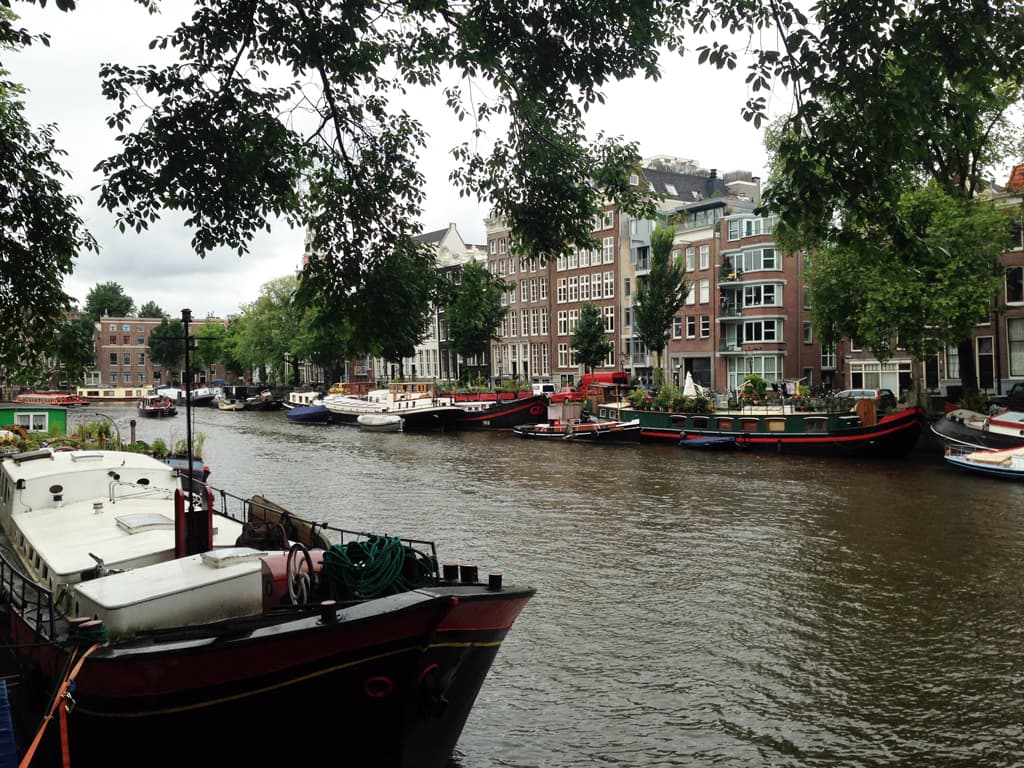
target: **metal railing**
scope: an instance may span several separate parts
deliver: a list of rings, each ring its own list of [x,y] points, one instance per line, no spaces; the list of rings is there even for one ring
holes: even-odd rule
[[[55,639],[55,628],[56,612],[52,593],[34,582],[8,560],[3,553],[0,553],[0,601],[7,603],[11,608],[31,629],[44,638]]]

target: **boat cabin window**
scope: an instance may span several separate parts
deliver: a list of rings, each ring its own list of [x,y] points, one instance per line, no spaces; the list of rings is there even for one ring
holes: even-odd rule
[[[692,419],[692,426],[695,428],[705,428],[708,426],[709,418],[706,416],[694,416]]]
[[[732,430],[734,427],[734,423],[732,418],[726,417],[721,417],[716,419],[716,428],[720,430]]]
[[[827,417],[807,417],[805,420],[805,428],[807,432],[819,433],[823,433],[827,432]]]
[[[740,418],[740,430],[746,432],[758,432],[759,420],[755,418]]]
[[[786,424],[786,420],[783,418],[771,418],[766,420],[766,427],[768,432],[785,432]]]

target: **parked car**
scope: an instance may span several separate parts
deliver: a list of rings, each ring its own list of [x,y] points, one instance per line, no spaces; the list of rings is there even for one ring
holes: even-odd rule
[[[1006,394],[992,399],[991,404],[1001,408],[1007,408],[1014,411],[1024,411],[1024,382],[1016,382],[1011,387]]]
[[[853,401],[865,399],[874,400],[879,410],[894,410],[897,406],[897,399],[895,395],[891,390],[882,388],[858,388],[839,391],[836,396],[839,399],[853,400]]]

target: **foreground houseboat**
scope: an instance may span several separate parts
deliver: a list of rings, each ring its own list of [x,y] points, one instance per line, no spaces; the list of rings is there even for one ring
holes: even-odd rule
[[[114,451],[45,451],[20,453],[0,461],[0,640],[8,656],[11,703],[22,747],[40,732],[39,751],[22,759],[37,765],[68,764],[69,753],[77,766],[286,765],[343,763],[362,766],[436,768],[447,765],[480,688],[508,630],[534,593],[530,588],[505,585],[497,573],[481,584],[474,566],[439,566],[435,544],[353,532],[305,522],[259,496],[246,499],[219,493],[147,455]],[[388,564],[402,563],[387,579],[369,571],[372,553],[386,551]]]
[[[695,414],[632,409],[628,403],[606,404],[596,407],[601,418],[625,420],[639,419],[641,438],[647,441],[678,443],[682,440],[715,437],[731,438],[737,447],[769,450],[786,453],[888,458],[904,456],[915,447],[925,423],[924,409],[913,407],[877,414],[872,401],[859,401],[855,409],[817,410],[799,410],[792,405],[758,406]]]

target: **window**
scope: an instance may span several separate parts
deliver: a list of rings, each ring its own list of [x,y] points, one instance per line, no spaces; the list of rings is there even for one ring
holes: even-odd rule
[[[129,345],[131,344],[130,337],[131,336],[126,334],[122,336],[122,344],[125,345]]]
[[[109,355],[109,364],[112,366],[118,366],[118,354],[115,352],[110,352]]]
[[[624,290],[623,294],[624,298],[629,299],[631,296],[631,278],[624,278]]]
[[[567,257],[567,268],[572,269],[579,267],[578,253],[577,249],[574,247],[570,252]]]
[[[777,339],[777,320],[765,320],[763,321],[749,321],[743,324],[743,342],[771,342]]]
[[[685,250],[685,271],[690,272],[695,270],[695,265],[696,251],[694,247],[687,247]]]
[[[957,346],[949,346],[946,350],[946,377],[949,379],[960,379],[959,366],[959,351]]]
[[[520,319],[521,323],[521,336],[529,336],[529,329],[528,325],[529,317],[529,311],[526,309],[521,310],[521,315]]]
[[[1024,377],[1024,318],[1012,318],[1007,320],[1007,328],[1009,371],[1010,377]]]
[[[614,262],[614,237],[604,237],[602,243],[602,249],[603,263],[608,264]]]
[[[705,314],[700,316],[700,338],[710,338],[710,315]]]
[[[568,329],[570,334],[574,333],[579,317],[579,310],[570,310],[568,314]]]
[[[579,267],[584,268],[589,267],[591,262],[590,253],[590,249],[581,249],[578,254],[579,258]]]
[[[696,315],[686,315],[686,337],[691,339],[696,337]]]
[[[1007,267],[1005,274],[1005,292],[1007,304],[1019,304],[1024,303],[1024,266]]]
[[[709,245],[701,245],[699,248],[699,269],[709,269],[710,249]]]
[[[564,343],[558,345],[558,364],[559,368],[568,368],[570,364],[569,361],[569,345]]]
[[[517,312],[511,312],[508,314],[509,324],[509,336],[517,336]]]
[[[530,311],[530,335],[534,336],[539,335],[539,310],[533,307]]]
[[[977,370],[979,387],[983,389],[991,389],[994,385],[994,356],[993,337],[977,337]]]
[[[629,183],[631,186],[635,186],[639,185],[639,176],[636,174],[631,174],[629,178]]]
[[[710,300],[710,280],[706,278],[700,280],[698,284],[699,288],[699,302],[702,304],[707,304]]]
[[[591,292],[591,299],[597,300],[602,298],[602,280],[601,273],[592,273]]]
[[[774,270],[778,268],[775,248],[758,249],[748,250],[736,255],[736,263],[744,272],[748,272],[764,270]]]
[[[678,316],[672,317],[672,339],[680,339],[682,336],[682,318]]]
[[[566,303],[567,299],[567,282],[565,278],[560,278],[557,282],[557,303]]]
[[[145,365],[145,353],[140,351],[137,355],[137,363],[140,367]]]
[[[137,382],[140,387],[144,386],[146,382],[145,379],[145,373],[141,371],[138,375],[138,380]]]
[[[492,239],[489,244],[491,254],[495,254],[496,253],[497,241],[493,239]]]
[[[520,302],[526,303],[529,299],[529,285],[527,279],[521,279],[520,282]]]
[[[685,305],[696,305],[696,292],[691,284],[685,300]]]
[[[623,310],[623,328],[631,328],[631,308],[626,306]]]
[[[146,342],[145,337],[143,336],[138,336],[137,339],[136,344],[139,346],[145,346]]]
[[[579,292],[581,301],[586,301],[590,299],[590,274],[582,274],[579,279]]]
[[[537,278],[530,278],[530,301],[535,303],[538,299],[538,283]]]
[[[117,342],[117,336],[115,335],[110,335],[109,338],[109,343],[113,345],[118,343]]]
[[[614,274],[612,271],[604,272],[604,298],[609,299],[614,298]]]
[[[809,344],[813,342],[812,326],[810,321],[803,321],[803,341],[805,344]]]
[[[539,278],[539,296],[541,301],[546,301],[548,297],[547,284],[547,278],[543,276]]]
[[[773,284],[753,284],[749,285],[745,285],[743,291],[743,306],[757,306],[762,305],[775,306],[779,304],[777,286]]]
[[[836,356],[835,347],[828,349],[822,349],[821,354],[821,369],[836,369]]]
[[[605,306],[602,310],[604,320],[604,324],[606,332],[615,332],[615,306]]]
[[[611,211],[604,211],[602,219],[602,229],[611,229],[614,225],[614,213]]]
[[[549,334],[549,317],[546,309],[542,309],[540,312],[540,335],[545,336]],[[546,359],[546,351],[545,353],[545,361]]]
[[[506,251],[506,238],[501,238],[498,242],[498,250],[499,254],[504,254]]]
[[[131,325],[129,324],[124,324],[122,327],[122,331],[126,333],[130,332],[131,330]]]
[[[575,302],[579,300],[579,291],[578,286],[579,282],[579,278],[575,276],[568,278],[568,298],[569,302]]]

